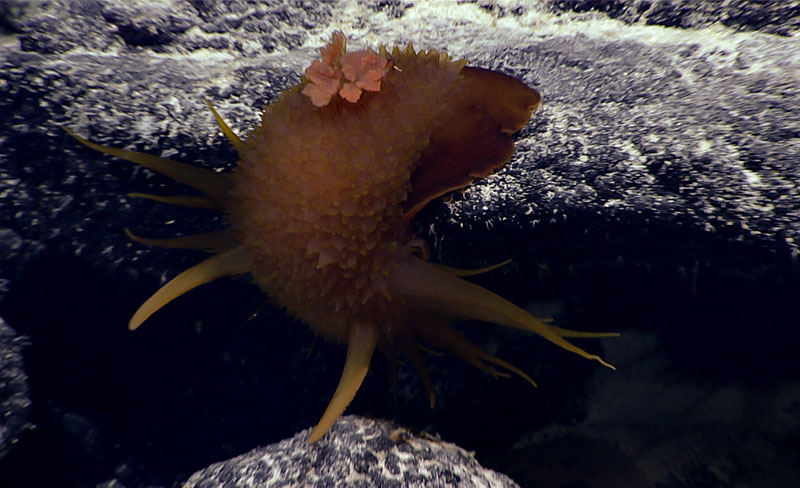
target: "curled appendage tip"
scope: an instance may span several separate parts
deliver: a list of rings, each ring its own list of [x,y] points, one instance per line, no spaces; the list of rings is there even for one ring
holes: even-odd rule
[[[429,263],[430,265],[449,272],[458,277],[469,277],[487,273],[508,264],[513,260],[508,259],[499,263],[481,268],[474,269],[456,268],[434,263]]]
[[[600,357],[596,355],[587,355],[586,358],[595,360],[604,366],[613,370],[616,370],[616,367],[609,363],[605,361]]]
[[[243,247],[239,246],[210,257],[180,274],[167,283],[139,307],[129,322],[129,330],[135,330],[154,313],[177,297],[196,287],[215,280],[224,276],[240,274],[249,272],[251,265],[244,252]]]
[[[339,384],[328,406],[319,422],[312,430],[307,440],[310,444],[317,441],[331,428],[355,396],[367,373],[372,356],[378,341],[378,333],[376,327],[358,324],[351,327],[349,334],[347,355]]]
[[[220,128],[225,136],[239,153],[245,147],[244,143],[233,131],[219,114],[211,103],[211,102],[206,99],[203,100],[212,112]]]
[[[235,247],[238,243],[231,235],[228,231],[219,231],[181,237],[162,239],[145,238],[134,234],[126,227],[124,231],[128,238],[136,242],[146,245],[168,248],[183,249],[194,249],[207,250],[219,252]]]

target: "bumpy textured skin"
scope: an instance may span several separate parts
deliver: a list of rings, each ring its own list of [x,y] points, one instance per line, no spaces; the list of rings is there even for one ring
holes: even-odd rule
[[[354,322],[379,327],[382,340],[392,336],[392,329],[402,325],[406,312],[402,298],[393,294],[387,277],[409,252],[402,222],[403,204],[411,189],[411,176],[438,125],[447,123],[449,97],[459,90],[461,63],[450,62],[448,58],[435,52],[416,54],[410,49],[391,53],[393,68],[384,78],[379,92],[365,92],[356,104],[337,97],[324,107],[316,107],[301,93],[302,85],[288,91],[266,109],[260,126],[247,137],[234,178],[233,198],[228,210],[233,229],[245,247],[255,281],[273,301],[329,339],[344,343]]]

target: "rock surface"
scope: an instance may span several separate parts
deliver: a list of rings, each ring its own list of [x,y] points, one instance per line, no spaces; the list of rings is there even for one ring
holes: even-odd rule
[[[310,429],[301,432],[292,438],[210,466],[192,475],[183,488],[249,487],[256,486],[267,488],[322,487],[444,487],[506,487],[511,488],[519,486],[506,476],[481,467],[471,454],[455,445],[427,436],[420,436],[390,423],[345,415],[322,440],[310,446],[306,441]]]
[[[19,335],[13,330],[0,318],[0,414],[0,461],[6,458],[10,451],[19,443],[22,436],[34,427],[29,421],[31,406],[30,390],[28,383],[28,379],[23,366],[23,348],[27,342],[27,338]]]
[[[588,412],[585,418],[573,425],[551,425],[522,437],[494,468],[510,475],[523,486],[591,486],[599,488],[701,486],[752,486],[787,487],[800,485],[800,473],[796,466],[797,450],[791,447],[800,434],[800,382],[768,383],[760,388],[752,388],[740,382],[710,382],[682,373],[676,360],[664,352],[662,343],[656,334],[630,330],[606,348],[607,357],[619,368],[612,374],[598,370],[589,382]]]
[[[706,431],[704,452],[721,451],[725,465],[710,473],[696,467],[715,458],[692,455],[694,424],[681,421],[687,407],[667,400],[659,411],[646,401],[653,392],[639,386],[677,375],[686,380],[666,397],[733,391],[787,433],[796,433],[800,413],[791,401],[800,377],[800,365],[792,359],[800,339],[795,305],[800,287],[800,49],[797,2],[639,0],[451,2],[137,1],[64,0],[0,5],[0,316],[30,341],[23,365],[35,395],[30,409],[2,411],[12,425],[37,424],[0,466],[0,476],[16,485],[177,486],[203,466],[294,435],[316,421],[338,379],[343,350],[324,344],[313,345],[309,332],[267,307],[252,322],[246,319],[264,303],[258,291],[240,279],[207,286],[170,305],[136,334],[124,330],[131,312],[159,285],[203,256],[140,246],[124,238],[122,226],[144,236],[162,237],[213,229],[224,224],[218,216],[131,199],[128,191],[178,195],[186,190],[156,175],[86,150],[60,130],[64,124],[97,142],[151,152],[221,170],[232,167],[236,159],[202,101],[208,98],[240,135],[257,123],[260,108],[293,83],[335,29],[343,29],[355,46],[413,43],[418,49],[445,48],[451,55],[519,77],[543,93],[544,106],[519,136],[513,161],[497,174],[427,208],[418,218],[418,233],[433,246],[433,258],[462,267],[514,258],[514,264],[482,278],[481,283],[523,304],[540,298],[534,309],[569,328],[626,330],[635,339],[603,344],[622,366],[619,348],[623,344],[635,358],[645,350],[664,360],[625,385],[535,338],[474,324],[464,327],[473,339],[532,374],[540,389],[511,381],[494,382],[451,358],[427,357],[440,402],[428,411],[414,376],[403,368],[396,402],[380,360],[348,412],[388,418],[437,433],[476,453],[483,464],[501,468],[523,485],[559,486],[555,472],[575,475],[568,481],[598,487],[590,474],[558,465],[571,458],[570,439],[580,439],[581,458],[620,479],[653,465],[631,459],[637,450],[663,442],[662,470],[640,486],[700,486],[711,481],[733,485],[764,468],[794,481],[799,447],[761,423],[751,436],[725,433],[752,417],[722,414]],[[541,454],[552,441],[563,457],[541,464],[522,463],[516,456]],[[601,391],[616,391],[631,402],[613,405],[622,418],[600,408],[610,400]],[[646,425],[633,438],[621,436],[628,419],[642,417]],[[49,472],[35,469],[43,456],[55,461]],[[749,469],[727,469],[749,456]],[[704,410],[712,418],[722,403]]]

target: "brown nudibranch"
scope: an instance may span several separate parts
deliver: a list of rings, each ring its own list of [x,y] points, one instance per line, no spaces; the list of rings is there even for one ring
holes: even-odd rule
[[[308,324],[319,336],[348,346],[342,377],[324,414],[307,439],[312,443],[328,431],[353,398],[366,375],[375,348],[380,348],[392,362],[399,351],[416,370],[433,406],[434,392],[420,353],[420,342],[449,350],[495,377],[510,371],[535,384],[525,372],[472,344],[448,324],[453,321],[474,319],[534,332],[562,348],[609,366],[600,358],[568,342],[566,338],[607,337],[616,334],[568,331],[541,320],[501,297],[461,278],[471,272],[425,262],[415,251],[420,246],[408,227],[415,214],[433,199],[490,173],[509,161],[514,149],[512,134],[524,127],[541,101],[539,93],[512,77],[485,69],[468,67],[435,50],[415,52],[411,45],[404,49],[346,52],[344,36],[338,31],[296,87],[290,88],[265,109],[261,122],[243,141],[238,138],[211,106],[222,131],[238,151],[239,165],[231,172],[221,174],[157,156],[98,145],[73,134],[80,142],[96,150],[140,164],[202,192],[196,197],[166,197],[137,194],[160,202],[218,209],[226,214],[230,227],[221,231],[172,239],[147,239],[128,234],[136,241],[157,246],[212,250],[215,254],[169,281],[136,311],[128,326],[135,330],[154,312],[190,289],[223,276],[248,273],[274,304]]]

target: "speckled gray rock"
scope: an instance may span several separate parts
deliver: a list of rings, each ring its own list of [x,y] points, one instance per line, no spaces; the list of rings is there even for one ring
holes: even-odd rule
[[[774,1],[728,0],[721,2],[699,2],[692,0],[548,0],[553,11],[600,12],[629,23],[686,28],[707,27],[712,24],[719,23],[737,30],[749,31],[753,30],[782,35],[796,34],[800,28],[800,3],[793,1]]]
[[[27,342],[27,338],[19,335],[13,330],[0,317],[0,460],[6,457],[11,449],[18,444],[20,437],[24,431],[33,428],[30,418],[31,401],[27,375],[23,367],[22,348]]]
[[[416,42],[417,47],[444,47],[454,56],[510,73],[539,88],[544,98],[543,109],[520,137],[516,159],[496,176],[478,183],[449,206],[438,204],[437,236],[462,226],[476,233],[490,225],[500,236],[508,227],[523,228],[575,219],[574,226],[591,229],[680,228],[681,238],[672,249],[678,256],[691,245],[703,250],[706,240],[737,241],[770,250],[785,262],[795,261],[800,247],[800,197],[797,190],[800,128],[798,60],[782,54],[797,51],[797,38],[754,31],[741,33],[711,24],[697,31],[636,24],[630,27],[595,13],[558,17],[521,2],[517,8],[490,9],[474,4],[444,7],[424,3],[392,15],[367,8],[338,10],[336,2],[299,6],[292,2],[177,3],[146,7],[146,3],[45,2],[25,21],[18,48],[4,50],[0,104],[13,108],[5,116],[0,152],[10,161],[2,181],[15,183],[16,193],[5,208],[18,210],[21,237],[50,236],[60,228],[109,235],[105,228],[97,228],[94,206],[125,215],[132,211],[129,200],[116,198],[118,183],[102,185],[93,166],[54,159],[64,151],[86,153],[66,139],[56,126],[63,123],[100,142],[132,146],[223,167],[217,159],[224,144],[201,99],[210,98],[240,134],[256,124],[259,108],[294,81],[336,25],[354,25],[349,34],[354,44]],[[113,263],[131,256],[126,241],[98,243],[71,239],[77,252],[101,252]],[[64,168],[48,175],[25,173],[40,164]],[[32,146],[42,153],[33,162],[22,156]],[[131,173],[130,166],[119,166],[118,177]],[[714,252],[704,250],[700,259],[714,259]],[[789,20],[781,32],[797,32]],[[87,178],[85,191],[74,178]]]
[[[192,475],[183,488],[245,488],[318,488],[335,486],[345,488],[367,487],[396,488],[436,488],[440,487],[473,488],[510,488],[519,486],[506,476],[482,467],[471,454],[456,445],[429,437],[421,437],[387,422],[352,416],[343,416],[328,434],[315,444],[307,444],[308,429],[291,438],[211,466]]]

